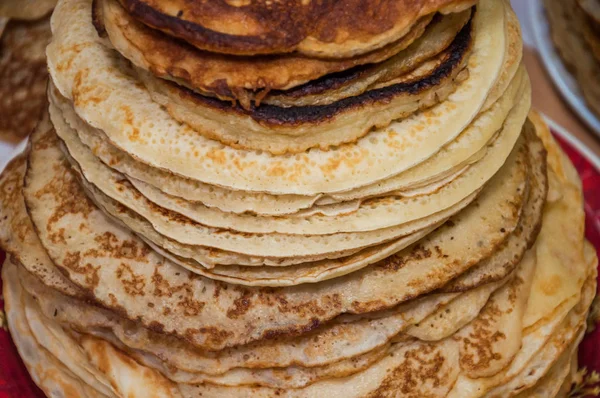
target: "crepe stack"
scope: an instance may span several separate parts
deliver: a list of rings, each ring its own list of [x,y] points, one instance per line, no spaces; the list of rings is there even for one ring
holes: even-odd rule
[[[581,185],[576,172],[539,118],[529,114],[531,88],[521,62],[522,45],[518,23],[508,3],[499,0],[403,2],[303,2],[189,2],[126,0],[60,0],[52,18],[53,39],[47,50],[50,75],[49,110],[32,136],[27,153],[13,161],[0,178],[0,244],[10,255],[3,269],[8,323],[18,348],[35,381],[49,396],[152,397],[459,397],[554,396],[569,390],[576,351],[596,287],[596,256],[584,239]]]
[[[566,1],[556,0],[545,0],[545,4],[553,42],[560,56],[565,64],[572,72],[590,109],[600,116],[600,87],[598,83],[600,76],[600,4],[595,0],[570,0]]]
[[[3,0],[0,5],[0,137],[3,141],[16,142],[21,140],[33,131],[46,106],[46,88],[48,80],[48,76],[46,64],[45,49],[51,39],[50,14],[57,0]]]

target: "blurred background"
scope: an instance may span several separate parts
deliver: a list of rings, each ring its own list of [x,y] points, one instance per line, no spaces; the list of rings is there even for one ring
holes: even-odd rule
[[[596,154],[600,157],[600,130],[598,126],[600,119],[587,109],[577,86],[571,76],[567,76],[565,69],[556,53],[550,36],[549,27],[543,7],[543,0],[511,0],[512,5],[520,19],[525,46],[524,57],[532,82],[534,108],[543,113],[549,118],[566,129],[578,138]]]

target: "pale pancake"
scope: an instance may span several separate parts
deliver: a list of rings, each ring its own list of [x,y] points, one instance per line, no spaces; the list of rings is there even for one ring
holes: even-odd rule
[[[299,283],[314,282],[340,276],[361,268],[376,260],[384,258],[419,239],[432,230],[428,229],[407,236],[390,245],[389,249],[383,250],[376,248],[374,253],[365,252],[366,257],[359,253],[358,259],[364,259],[358,263],[351,257],[340,262],[328,262],[316,264],[303,264],[292,270],[287,267],[280,269],[267,268],[263,270],[246,269],[243,278],[235,277],[240,273],[240,269],[234,269],[233,273],[222,269],[218,272],[208,272],[190,265],[182,259],[170,255],[158,247],[153,248],[172,260],[202,275],[221,280],[248,285],[276,286],[289,285]],[[502,188],[508,195],[523,189],[525,175],[513,169],[525,165],[527,156],[520,148],[520,160],[516,150],[503,171],[494,181],[496,185],[492,185],[486,195],[487,198]],[[137,220],[130,215],[124,216],[125,211],[118,206],[106,201],[99,192],[86,184],[86,188],[98,204],[112,216],[125,222],[127,226],[132,228],[143,236],[148,236],[148,231],[152,232],[152,227],[148,225],[140,225],[141,220]],[[184,255],[193,255],[194,246],[187,248],[173,241],[168,241],[167,249],[176,250]],[[485,202],[491,209],[495,208],[506,199],[501,195],[496,195],[487,201],[483,197],[480,201],[479,206],[483,207]],[[305,247],[315,251],[316,243]],[[292,245],[288,244],[284,253],[289,253]],[[52,163],[51,158],[46,158],[46,164]],[[151,234],[149,239],[156,241],[156,237]],[[292,236],[286,236],[289,243]],[[271,250],[270,255],[278,255]],[[265,239],[267,235],[262,235],[261,239]],[[228,232],[222,230],[221,235]],[[331,247],[331,243],[327,243],[327,247]],[[279,243],[284,240],[279,237]],[[336,235],[329,235],[330,239]],[[167,242],[164,238],[161,243]],[[186,250],[192,253],[187,254]]]
[[[524,95],[509,114],[498,136],[489,146],[484,157],[471,165],[447,183],[440,186],[434,185],[430,193],[422,187],[423,192],[410,192],[408,196],[401,191],[392,191],[391,195],[378,199],[363,200],[356,209],[352,208],[346,210],[340,215],[337,211],[326,215],[327,207],[308,211],[301,211],[287,217],[272,217],[231,214],[195,203],[191,203],[163,193],[159,189],[136,183],[132,186],[126,183],[123,175],[112,170],[96,158],[93,153],[76,139],[76,134],[57,127],[57,132],[65,143],[70,154],[81,169],[87,181],[94,185],[107,195],[148,219],[153,220],[143,208],[153,208],[152,203],[161,208],[175,212],[205,226],[251,233],[279,233],[305,235],[323,235],[344,232],[362,232],[379,230],[424,218],[449,208],[458,203],[477,190],[494,175],[511,152],[520,133],[529,103],[527,95]],[[144,204],[145,200],[149,200],[151,204]],[[62,127],[59,120],[55,125]]]
[[[121,0],[121,4],[136,18],[148,25],[180,38],[201,49],[213,52],[246,55],[285,53],[294,51],[311,56],[330,58],[350,57],[377,49],[404,36],[415,21],[425,15],[437,12],[447,13],[463,11],[473,5],[473,0],[443,0],[414,3],[400,3],[388,1],[371,6],[355,0],[330,3],[293,1],[275,6],[260,2],[251,2],[236,4],[220,1],[209,5],[182,1],[172,2],[137,0]],[[332,19],[336,21],[335,27],[331,23]]]
[[[527,374],[521,375],[506,385],[493,391],[496,397],[502,395],[522,397],[522,396],[533,397],[554,397],[560,388],[570,370],[570,361],[574,354],[577,355],[577,349],[579,344],[584,336],[584,327],[580,326],[578,328],[574,328],[575,332],[571,330],[562,330],[553,336],[547,347],[545,347],[529,365],[531,369]],[[571,344],[565,346],[564,340]],[[553,344],[558,347],[552,347]]]
[[[274,292],[268,289],[238,288],[222,291],[223,285],[191,274],[152,252],[132,234],[111,223],[85,196],[75,178],[67,168],[47,185],[42,176],[49,171],[42,153],[52,150],[50,142],[38,141],[33,145],[26,182],[25,199],[42,243],[57,266],[66,272],[74,283],[93,295],[98,302],[109,308],[121,307],[123,313],[147,326],[151,324],[167,333],[174,333],[199,346],[216,348],[258,340],[266,335],[305,332],[342,313],[366,313],[391,307],[441,286],[492,254],[517,226],[524,199],[524,188],[510,194],[505,190],[490,196],[490,201],[507,195],[491,214],[482,207],[473,206],[460,214],[452,225],[446,225],[428,236],[422,245],[398,253],[375,265],[329,282],[279,289]],[[285,300],[285,306],[273,306],[266,303],[275,298]],[[377,301],[370,295],[374,288],[379,292]],[[240,309],[237,299],[243,298],[245,305]],[[170,290],[178,291],[179,295],[167,295]],[[132,286],[131,277],[140,282]],[[474,248],[472,242],[482,242]],[[464,217],[469,223],[460,222]]]
[[[248,110],[253,102],[258,103],[272,102],[268,99],[270,90],[285,90],[303,85],[302,89],[307,92],[318,91],[318,86],[313,90],[310,82],[332,73],[344,71],[360,65],[368,65],[359,69],[370,76],[362,85],[364,91],[371,84],[376,82],[383,76],[371,77],[371,70],[385,70],[392,65],[402,65],[402,62],[388,63],[379,67],[372,65],[381,63],[391,57],[405,58],[397,55],[425,34],[429,36],[424,42],[431,42],[433,37],[439,38],[439,43],[432,47],[433,51],[426,52],[422,45],[418,50],[424,54],[416,58],[422,61],[442,51],[469,19],[470,11],[446,16],[443,23],[433,25],[428,29],[433,15],[425,16],[414,24],[406,35],[399,40],[380,49],[360,56],[342,59],[316,59],[292,53],[278,56],[254,57],[237,57],[201,51],[138,22],[114,0],[97,1],[95,24],[101,35],[105,32],[114,48],[135,65],[151,72],[155,76],[175,81],[204,95],[215,96],[223,100],[237,100]],[[325,77],[320,84],[324,86],[336,84],[335,77]],[[360,73],[348,71],[349,83],[358,83],[351,77]],[[414,69],[418,64],[410,62],[404,72]],[[287,92],[279,93],[279,101],[287,99]],[[324,102],[330,103],[336,100],[325,96]],[[387,75],[401,74],[392,69]],[[353,94],[344,94],[337,99],[349,97]],[[356,96],[356,88],[349,91]],[[299,87],[295,95],[302,92]],[[293,91],[291,101],[295,100]]]
[[[277,257],[310,255],[330,252],[358,248],[394,238],[400,235],[417,231],[428,224],[412,227],[408,225],[375,232],[375,238],[381,240],[370,243],[367,233],[348,235],[340,234],[324,236],[317,242],[317,238],[285,235],[263,235],[256,239],[251,236],[236,234],[232,231],[210,229],[201,224],[196,224],[178,215],[171,215],[164,209],[160,209],[153,215],[153,208],[134,188],[123,182],[121,175],[112,177],[108,168],[99,162],[84,172],[92,184],[102,185],[102,189],[123,204],[152,222],[153,227],[159,232],[176,241],[186,244],[205,245],[252,255],[272,256]],[[376,221],[388,217],[387,223],[405,224],[436,213],[457,203],[444,204],[451,200],[461,201],[473,193],[469,191],[462,193],[460,184],[464,180],[467,189],[479,189],[481,183],[490,178],[504,161],[510,150],[519,130],[520,120],[514,126],[511,119],[506,128],[512,136],[497,157],[489,155],[448,186],[435,193],[431,198],[427,197],[406,200],[393,198],[382,199],[380,203],[366,203],[364,216],[362,209],[344,216],[330,217],[318,217],[314,222],[312,217],[305,220],[307,224],[315,224],[320,233],[336,233],[336,230],[319,231],[328,223],[334,228],[348,218],[348,225],[359,225],[350,221],[355,217],[359,220],[372,219]],[[283,250],[280,255],[272,246],[276,242],[284,244]],[[96,191],[94,198],[105,207],[107,198],[100,197]],[[255,252],[244,252],[243,241],[247,242]],[[174,225],[179,225],[182,233],[169,232]],[[389,226],[384,224],[361,229],[371,230]],[[281,221],[281,219],[263,219],[264,223]],[[336,245],[335,240],[337,236],[345,246]],[[294,245],[293,241],[306,242],[302,246]],[[297,231],[286,230],[283,232],[307,232],[307,230]],[[261,253],[261,243],[267,245]],[[107,174],[96,174],[103,169]],[[393,220],[388,214],[396,215]],[[454,200],[454,194],[461,195]],[[258,230],[259,234],[268,231]],[[96,160],[90,155],[90,161]],[[235,221],[230,226],[236,226]],[[120,215],[113,213],[116,218]],[[267,240],[272,236],[273,241]]]
[[[490,283],[487,289],[480,289],[476,288],[466,292],[458,297],[448,304],[440,308],[423,320],[407,329],[405,333],[421,340],[428,341],[437,341],[453,335],[460,329],[473,321],[478,316],[492,294],[496,289],[497,283]],[[512,282],[504,280],[501,285]]]
[[[74,397],[105,397],[85,384],[71,372],[55,357],[37,343],[26,321],[24,311],[24,304],[21,300],[21,288],[16,273],[16,267],[9,262],[5,262],[2,268],[3,290],[8,326],[20,356],[25,364],[33,380],[47,396],[63,398]]]
[[[541,297],[525,316],[525,327],[533,326],[542,319],[539,314],[547,313],[548,309],[557,307],[566,300],[573,300],[577,303],[582,283],[587,277],[587,270],[582,267],[573,267],[569,264],[577,264],[586,263],[584,245],[585,214],[583,210],[583,197],[581,183],[578,173],[570,161],[555,142],[547,126],[538,115],[533,115],[533,121],[536,126],[537,133],[543,141],[548,151],[548,161],[550,168],[553,172],[549,173],[549,191],[544,217],[553,217],[554,222],[546,224],[539,236],[537,254],[539,261],[545,261],[548,265],[543,274],[537,274],[533,292]]]
[[[388,130],[372,132],[353,145],[346,145],[327,152],[316,150],[297,156],[281,157],[223,147],[174,122],[167,112],[152,101],[136,79],[123,73],[117,55],[97,42],[97,36],[89,18],[91,12],[89,3],[83,0],[71,0],[61,3],[54,13],[55,36],[48,49],[49,65],[54,81],[62,95],[74,101],[77,113],[88,122],[105,133],[113,143],[147,164],[208,183],[242,190],[309,195],[318,193],[348,190],[391,177],[430,157],[445,144],[453,140],[475,117],[497,79],[505,56],[505,31],[504,4],[486,0],[481,3],[474,22],[475,30],[485,24],[484,33],[475,42],[469,66],[469,78],[443,103],[422,114],[391,125]],[[425,122],[429,122],[431,127],[426,129],[428,138],[418,131],[425,127]],[[388,138],[389,130],[400,132],[396,137]],[[78,49],[67,52],[60,48]]]
[[[411,187],[431,184],[453,173],[464,171],[466,166],[481,158],[487,151],[485,145],[491,142],[496,131],[501,128],[503,120],[501,118],[510,108],[515,91],[520,87],[516,80],[498,105],[489,111],[495,115],[491,126],[486,118],[478,119],[481,123],[475,123],[465,130],[457,139],[441,149],[438,153],[428,160],[394,177],[369,186],[342,193],[338,193],[327,196],[273,195],[243,191],[233,191],[183,178],[157,169],[147,167],[108,143],[103,133],[92,128],[75,115],[71,106],[52,93],[53,103],[60,108],[62,115],[68,123],[77,133],[82,142],[92,150],[104,163],[128,176],[131,182],[139,189],[151,191],[153,186],[173,196],[233,213],[249,212],[267,215],[280,215],[297,212],[308,207],[324,209],[320,206],[314,207],[317,201],[329,202],[346,201],[379,196],[397,190],[405,191]],[[516,113],[529,106],[523,101],[528,101],[530,94],[529,82],[525,81],[525,93],[519,93],[521,100],[521,107],[515,109]],[[57,112],[53,112],[55,125],[59,126],[59,133],[69,134],[71,130],[60,120]]]
[[[458,354],[455,346],[449,340],[434,345],[417,342],[395,344],[390,354],[373,366],[354,376],[318,382],[302,389],[284,390],[255,387],[222,387],[210,384],[195,385],[178,384],[181,396],[191,396],[201,394],[208,397],[237,396],[279,396],[314,396],[326,391],[328,396],[341,397],[362,397],[371,394],[378,397],[382,394],[393,394],[398,391],[406,391],[417,396],[429,396],[446,395],[458,373],[458,369],[452,366]],[[130,371],[137,375],[143,375],[145,369],[133,361],[125,362],[127,357],[109,344],[97,339],[90,339],[84,342],[84,347],[93,363],[105,364],[111,375],[126,374],[127,370],[121,368],[128,365]],[[429,378],[421,377],[414,381],[409,377],[423,371],[434,373],[436,375]],[[123,383],[123,377],[110,378],[119,390]]]
[[[45,48],[50,41],[51,35],[49,17],[40,20],[31,22],[13,20],[8,23],[0,39],[0,137],[5,141],[18,142],[32,132],[41,116],[42,112],[47,104],[45,93],[48,77],[46,62]],[[0,4],[0,14],[5,3],[3,0]],[[18,2],[9,0],[8,4]],[[26,3],[34,3],[33,1],[27,1]],[[25,3],[24,7],[29,7]]]
[[[562,392],[560,391],[563,387],[569,391],[571,387],[571,376],[570,374],[573,361],[576,361],[577,351],[578,346],[574,345],[570,350],[566,350],[561,356],[559,360],[553,365],[551,369],[543,378],[539,380],[537,384],[531,388],[523,392],[516,395],[517,398],[523,398],[527,397],[534,398],[539,398],[554,397],[563,398],[568,396],[568,391]]]
[[[38,20],[47,15],[52,11],[58,0],[3,0],[0,4],[0,17],[5,17],[20,20]]]

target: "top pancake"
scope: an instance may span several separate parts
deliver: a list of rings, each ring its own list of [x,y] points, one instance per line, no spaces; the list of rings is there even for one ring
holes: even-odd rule
[[[297,52],[315,57],[334,58],[350,57],[380,48],[403,37],[420,17],[439,11],[445,13],[461,11],[473,5],[475,1],[467,0],[399,1],[395,0],[373,1],[347,0],[336,1],[318,0],[311,1],[291,0],[275,2],[252,0],[239,1],[223,0],[204,2],[193,2],[182,0],[120,0],[121,4],[136,18],[147,25],[184,40],[200,49],[215,52],[240,55],[249,55]]]

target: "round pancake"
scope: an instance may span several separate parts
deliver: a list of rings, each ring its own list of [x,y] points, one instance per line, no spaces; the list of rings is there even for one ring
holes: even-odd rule
[[[415,22],[423,16],[439,11],[443,13],[456,12],[469,8],[475,2],[471,0],[442,0],[423,2],[405,2],[387,1],[371,4],[355,0],[329,2],[315,1],[308,3],[295,0],[272,4],[254,1],[234,5],[226,1],[214,1],[209,4],[180,1],[142,0],[119,0],[132,16],[150,26],[182,39],[202,50],[240,55],[284,53],[295,51],[311,56],[329,58],[348,57],[368,52],[395,41],[404,36]],[[332,19],[336,21],[335,25],[331,24]]]
[[[3,0],[0,4],[0,17],[4,17],[12,19],[23,20],[38,20],[48,15],[54,8],[58,0]]]
[[[375,265],[334,280],[302,286],[275,289],[240,287],[223,290],[226,285],[195,275],[157,255],[131,233],[111,223],[85,196],[72,173],[66,168],[49,183],[42,178],[48,167],[42,153],[49,150],[49,142],[40,141],[33,144],[26,181],[25,196],[27,207],[43,245],[54,262],[75,284],[91,294],[98,303],[108,308],[120,308],[119,312],[157,330],[178,335],[200,347],[216,349],[282,334],[292,335],[310,330],[342,313],[366,313],[391,307],[441,286],[492,254],[517,226],[524,199],[524,188],[514,192],[503,190],[490,196],[490,200],[506,197],[491,214],[485,206],[473,206],[459,215],[452,224],[448,224],[429,235],[421,244],[398,253]],[[272,306],[272,299],[286,305]],[[371,295],[375,288],[378,292],[377,300]],[[132,277],[138,282],[131,286]],[[473,247],[473,241],[481,243]]]
[[[101,33],[106,32],[113,46],[125,57],[141,68],[151,71],[156,76],[173,80],[202,94],[214,95],[223,100],[238,100],[247,109],[250,105],[250,100],[254,100],[258,103],[264,102],[270,90],[285,90],[307,83],[310,91],[311,81],[332,73],[344,71],[359,65],[376,64],[386,60],[410,46],[413,42],[421,37],[431,20],[432,16],[425,17],[415,24],[409,33],[400,40],[371,53],[352,58],[336,60],[332,59],[326,60],[314,59],[296,54],[288,54],[280,56],[244,57],[229,56],[198,50],[186,44],[147,27],[133,19],[115,0],[97,0],[97,17],[96,29]],[[426,52],[423,43],[414,50],[420,53],[417,59],[425,60],[425,56],[440,53],[450,42],[469,18],[470,11],[458,14],[447,16],[435,28],[429,29],[425,43],[431,42],[433,37],[440,40],[435,46],[431,44],[433,51]],[[367,65],[365,71],[373,69],[386,69],[390,67],[390,63],[380,67]],[[321,84],[327,84],[331,79],[326,78]],[[397,58],[404,59],[400,54]]]
[[[47,103],[45,93],[48,77],[46,62],[45,48],[50,41],[51,35],[49,17],[37,21],[29,22],[13,20],[8,23],[4,32],[0,37],[0,137],[6,141],[17,142],[21,140],[33,131]]]
[[[471,189],[479,189],[480,185],[486,181],[500,166],[504,161],[512,148],[515,140],[520,130],[518,126],[521,124],[521,117],[511,117],[506,127],[508,140],[504,139],[498,139],[495,144],[502,150],[498,153],[494,150],[490,155],[483,159],[482,163],[477,165],[478,170],[482,170],[487,174],[480,180],[481,176],[477,177],[478,184],[468,188]],[[143,202],[136,204],[131,200],[139,200],[139,194],[135,193],[128,198],[123,196],[122,193],[131,191],[132,187],[128,186],[120,182],[121,177],[118,176],[112,177],[110,173],[106,175],[100,174],[95,177],[93,175],[104,168],[108,170],[105,166],[93,163],[85,173],[88,177],[92,176],[92,183],[102,185],[104,181],[113,184],[110,179],[114,180],[115,188],[109,187],[102,188],[114,198],[126,204],[133,211],[144,215],[145,218],[151,214],[142,209],[145,207],[149,210],[153,208]],[[411,227],[413,223],[406,225],[406,221],[413,219],[418,220],[417,213],[408,212],[408,208],[413,204],[412,199],[405,204],[398,202],[399,207],[395,205],[395,210],[389,212],[399,215],[394,220],[388,219],[392,222],[403,224],[397,228],[391,229],[387,232],[378,230],[377,234],[382,238],[388,234],[392,237],[396,234],[403,234],[410,233],[424,227],[428,226],[429,221],[424,220]],[[272,238],[279,242],[287,242],[284,246],[285,250],[283,255],[292,255],[292,251],[294,247],[292,236],[283,236],[273,235]],[[361,246],[346,246],[343,250],[359,247],[368,243],[368,239],[366,234],[358,234],[353,237],[348,236],[343,239],[347,244],[351,244],[353,239],[361,235],[360,241],[357,241]],[[272,243],[267,243],[269,236],[262,236],[258,241],[251,236],[243,235],[245,241],[256,240],[252,245],[253,250],[258,250],[263,240],[268,245],[266,249],[271,247]],[[354,217],[350,214],[346,216],[340,216],[329,218],[325,217],[321,218],[324,224],[330,224],[330,227],[334,227],[346,217]],[[455,189],[450,186],[441,189],[436,195],[440,195],[446,200],[450,199]],[[298,253],[298,255],[308,255],[317,252],[320,243],[316,242],[310,245],[306,245],[306,248],[312,252],[303,254]],[[184,243],[192,244],[191,242],[201,243],[201,241],[197,232],[191,231],[187,234],[194,239]],[[327,243],[328,250],[333,250],[334,236],[322,237],[323,241]],[[230,236],[229,240],[235,241],[236,237],[233,231],[229,232],[225,230],[221,230],[218,236]],[[150,216],[154,226],[160,228],[161,232],[168,224],[161,224],[155,217]],[[183,226],[183,218],[179,217],[171,217],[170,225],[174,225],[178,224]],[[238,231],[244,219],[241,219],[236,222],[227,227]],[[265,224],[283,221],[282,219],[272,219],[264,218],[259,224]],[[319,223],[315,232],[320,234],[323,233],[331,233],[336,230],[321,230],[321,226]],[[453,213],[447,214],[444,212],[431,221],[438,223],[441,217],[447,217]],[[226,250],[236,249],[233,251],[241,251],[241,241]],[[361,219],[376,220],[375,213],[369,216],[367,212]],[[308,229],[301,230],[290,230],[280,231],[288,233],[292,232],[299,233],[301,232],[306,233]],[[206,228],[198,224],[190,224],[189,228]],[[399,218],[401,214],[405,214],[411,217],[403,221]],[[264,233],[269,231],[264,230],[246,230],[249,232],[257,232]],[[96,199],[102,202],[102,206],[106,208],[106,199]],[[436,213],[442,209],[436,206],[432,208],[434,210],[432,214]],[[374,204],[370,205],[367,201],[368,206],[366,210],[370,209],[375,210]],[[158,213],[165,215],[169,214],[166,210],[162,209]],[[271,249],[270,255],[275,257],[279,255]],[[390,200],[386,200],[381,203],[381,206],[385,206]],[[297,236],[295,241],[302,241],[301,236]],[[311,218],[308,218],[306,228],[308,228]],[[119,213],[112,213],[114,217],[119,217]],[[516,107],[517,111],[523,109],[522,107]],[[465,176],[465,179],[470,175],[468,171]],[[459,201],[463,201],[464,197],[459,197]],[[293,226],[299,223],[295,222],[289,225]],[[424,202],[426,198],[421,198],[420,201]],[[460,183],[460,177],[455,181]],[[465,198],[471,194],[470,190]],[[455,212],[465,205],[461,205]],[[384,211],[383,215],[390,213]],[[428,212],[424,216],[429,217]],[[356,215],[362,214],[360,211]],[[419,202],[415,203],[420,206]],[[224,213],[223,217],[227,217]],[[318,217],[315,221],[319,221]],[[212,236],[213,232],[208,236]],[[359,225],[355,223],[352,225]]]
[[[54,122],[62,136],[72,137],[76,140],[75,134],[105,164],[125,175],[136,188],[143,192],[152,192],[159,196],[163,191],[177,200],[183,199],[197,206],[205,206],[237,214],[245,212],[262,215],[281,215],[295,213],[310,207],[313,211],[326,209],[318,204],[322,202],[333,203],[342,201],[363,200],[367,198],[381,196],[394,191],[401,191],[403,195],[410,189],[438,183],[448,177],[455,178],[467,169],[465,168],[484,156],[487,151],[486,144],[490,145],[497,130],[501,128],[504,115],[508,113],[517,95],[522,101],[530,97],[529,81],[525,82],[524,92],[517,91],[522,87],[518,80],[525,74],[522,69],[507,88],[499,103],[492,106],[489,111],[492,118],[479,118],[480,123],[474,123],[463,131],[456,140],[447,145],[428,160],[392,178],[370,185],[350,191],[326,195],[305,196],[295,195],[273,195],[243,191],[233,191],[216,186],[208,185],[146,166],[107,142],[104,134],[94,129],[76,115],[71,105],[51,89],[50,93]],[[54,110],[55,105],[61,112]],[[508,78],[513,78],[510,72]]]
[[[300,107],[279,107],[266,104],[248,109],[231,103],[202,95],[185,87],[154,77],[151,73],[138,69],[138,76],[147,88],[154,101],[164,106],[175,119],[189,125],[198,133],[232,147],[243,149],[263,150],[273,154],[300,153],[308,149],[317,147],[325,150],[332,146],[354,141],[368,133],[373,128],[385,128],[393,121],[408,117],[418,111],[426,109],[446,99],[467,76],[466,68],[472,44],[471,24],[467,24],[448,48],[431,61],[427,62],[412,72],[391,81],[389,85],[371,90],[327,105],[311,105]]]
[[[58,6],[54,14],[57,29],[48,50],[51,74],[62,95],[74,101],[77,113],[93,126],[105,132],[113,144],[149,165],[207,183],[242,190],[286,194],[312,195],[318,193],[349,190],[391,177],[432,156],[440,148],[457,137],[464,128],[469,125],[481,108],[500,74],[506,48],[504,3],[485,0],[480,3],[474,21],[476,32],[478,24],[486,26],[480,40],[475,40],[468,78],[447,101],[417,116],[394,123],[387,129],[372,132],[352,145],[344,145],[328,151],[312,150],[301,155],[285,157],[225,147],[201,136],[188,127],[177,124],[159,105],[151,101],[146,90],[140,86],[138,80],[123,73],[119,56],[99,43],[94,28],[89,20],[90,4],[82,0],[67,0]],[[395,136],[389,132],[402,132]]]
[[[208,270],[204,269],[201,262],[191,261],[188,254],[180,247],[172,244],[170,248],[162,248],[158,246],[161,242],[154,237],[150,236],[151,245],[155,250],[177,263],[193,271],[210,278],[228,282],[252,286],[286,286],[301,283],[314,282],[332,278],[354,271],[374,261],[370,258],[383,258],[397,251],[408,237],[400,239],[397,243],[393,243],[389,246],[376,247],[336,261],[323,261],[276,268],[268,267],[216,266]],[[526,247],[534,240],[540,225],[541,215],[541,208],[546,193],[543,161],[535,172],[536,178],[532,201],[526,204],[530,207],[519,227],[519,233],[515,236],[509,238],[500,252],[503,253],[486,264],[482,264],[465,276],[460,278],[447,288],[460,291],[487,279],[491,281],[502,279],[514,269]],[[507,180],[499,176],[489,184],[500,183],[507,189]],[[119,212],[112,212],[115,217],[119,216]],[[129,223],[136,230],[135,224]],[[357,262],[356,258],[365,260]],[[536,153],[536,158],[542,157]],[[489,204],[493,209],[495,204]],[[477,205],[483,206],[481,202]]]

